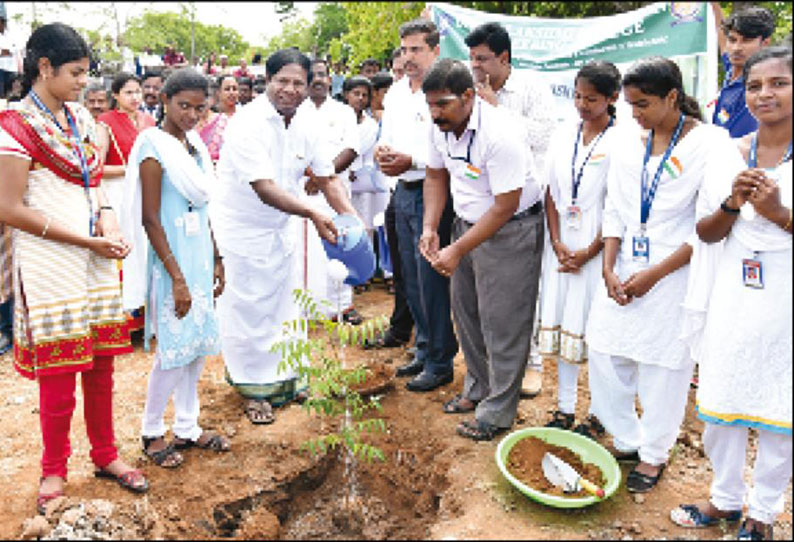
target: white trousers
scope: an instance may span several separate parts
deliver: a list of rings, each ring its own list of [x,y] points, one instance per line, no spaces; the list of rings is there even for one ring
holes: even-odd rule
[[[562,360],[558,359],[557,364],[558,386],[558,408],[562,413],[571,414],[575,413],[578,392],[577,388],[580,366],[577,364],[568,363]]]
[[[196,440],[201,436],[202,430],[198,424],[200,408],[197,389],[198,381],[205,362],[205,357],[199,357],[187,365],[172,369],[164,370],[160,367],[159,358],[155,356],[154,363],[149,377],[146,401],[142,422],[142,436],[151,438],[163,436],[167,430],[164,420],[164,414],[169,400],[173,394],[174,412],[173,434],[180,439]]]
[[[784,501],[784,493],[792,477],[792,436],[759,429],[757,451],[752,478],[753,485],[748,494],[743,475],[746,459],[746,449],[748,438],[748,428],[741,426],[728,426],[706,423],[703,439],[705,451],[712,464],[713,472],[713,479],[711,487],[711,503],[720,510],[726,511],[741,510],[747,494],[749,511],[747,516],[766,524],[773,524],[778,514],[783,511]]]
[[[597,352],[590,349],[588,367],[591,398],[591,411],[612,435],[615,448],[621,452],[638,451],[641,461],[655,466],[666,462],[670,451],[676,440],[684,416],[693,364],[679,370],[673,370],[659,366],[639,363],[628,358]],[[642,417],[638,416],[635,406],[635,398],[638,394],[643,412]]]

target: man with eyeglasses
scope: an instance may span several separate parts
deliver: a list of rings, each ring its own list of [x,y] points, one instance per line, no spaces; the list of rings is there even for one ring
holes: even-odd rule
[[[431,127],[430,113],[421,87],[423,77],[439,55],[439,32],[431,21],[419,18],[405,23],[399,29],[405,77],[393,84],[384,100],[381,140],[375,151],[375,158],[382,172],[399,180],[393,196],[398,248],[401,258],[406,298],[416,326],[416,354],[413,361],[397,369],[397,376],[416,376],[405,385],[411,391],[429,391],[451,382],[453,378],[453,359],[457,352],[458,345],[452,326],[448,276],[441,275],[419,254],[418,245],[422,229],[423,203],[423,187],[428,150],[427,138]],[[450,240],[452,216],[451,201],[447,201],[438,222],[439,247],[447,246]]]
[[[509,34],[500,23],[490,22],[476,27],[464,40],[468,47],[472,72],[476,81],[477,95],[490,104],[511,111],[513,122],[517,121],[522,125],[526,147],[531,149],[537,171],[541,176],[540,181],[543,186],[542,174],[545,170],[545,156],[549,140],[557,123],[553,97],[549,86],[545,84],[530,70],[514,70],[511,65],[511,42]],[[542,359],[533,351],[522,386],[522,394],[533,397],[541,392]]]
[[[528,358],[539,279],[544,230],[540,189],[531,151],[524,144],[520,128],[506,109],[492,106],[476,94],[471,73],[462,62],[445,58],[435,64],[425,78],[422,85],[434,124],[431,133],[424,190],[425,196],[423,231],[419,244],[420,252],[436,271],[451,279],[452,307],[467,367],[463,391],[444,405],[444,413],[476,412],[474,419],[462,422],[457,429],[459,435],[476,440],[489,440],[511,426],[516,415],[522,377]],[[450,193],[455,213],[451,244],[441,249],[437,227]]]

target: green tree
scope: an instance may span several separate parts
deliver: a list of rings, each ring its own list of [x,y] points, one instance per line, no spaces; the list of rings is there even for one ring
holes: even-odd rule
[[[339,60],[344,51],[349,51],[349,59],[350,65],[355,66],[368,57],[383,59],[389,58],[393,49],[399,45],[398,31],[401,24],[415,18],[419,17],[425,6],[425,2],[345,2],[341,3],[347,14],[347,22],[349,29],[346,33],[331,42],[329,49],[335,60]]]
[[[156,53],[162,52],[166,46],[173,44],[175,48],[189,55],[191,44],[191,27],[189,15],[184,11],[180,14],[169,12],[159,12],[145,11],[141,16],[131,19],[123,35],[124,42],[135,51],[142,51],[149,47]],[[211,52],[228,55],[231,64],[237,63],[245,56],[249,49],[249,45],[236,30],[222,25],[208,25],[195,21],[195,38],[196,56],[205,57]]]
[[[314,12],[313,23],[303,18],[290,18],[283,23],[281,32],[276,36],[270,39],[263,52],[265,56],[285,47],[298,47],[302,52],[323,57],[328,51],[329,45],[333,40],[348,31],[347,15],[344,7],[338,2],[326,2],[318,5]],[[277,12],[281,8],[276,8]]]
[[[305,53],[312,53],[315,45],[315,41],[312,33],[313,25],[303,17],[290,20],[283,23],[282,30],[280,34],[270,39],[268,43],[262,52],[265,58],[274,52],[281,49],[289,47],[296,47],[301,51]]]
[[[346,33],[349,29],[347,19],[347,12],[344,6],[338,2],[321,3],[314,11],[314,21],[312,27],[312,34],[314,41],[313,47],[315,54],[322,55],[328,54],[328,49],[331,42]]]

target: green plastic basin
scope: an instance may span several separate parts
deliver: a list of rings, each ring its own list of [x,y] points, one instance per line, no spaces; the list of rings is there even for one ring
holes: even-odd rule
[[[505,436],[498,445],[496,452],[496,462],[501,472],[514,487],[527,496],[537,501],[550,506],[560,508],[577,508],[591,505],[609,498],[618,489],[621,479],[621,472],[618,464],[614,457],[602,446],[595,441],[573,432],[555,428],[535,427],[517,430]],[[604,499],[593,496],[583,497],[564,497],[548,494],[531,488],[520,481],[511,474],[507,468],[508,458],[511,449],[517,442],[530,436],[538,438],[550,444],[565,447],[577,453],[584,462],[595,464],[602,470],[607,481],[604,488],[605,494]]]

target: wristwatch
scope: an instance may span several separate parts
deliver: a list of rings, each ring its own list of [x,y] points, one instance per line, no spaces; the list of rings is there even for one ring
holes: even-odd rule
[[[720,207],[722,211],[728,214],[737,214],[741,213],[739,208],[734,208],[730,207],[727,203],[730,198],[730,196],[724,200],[721,204]]]

